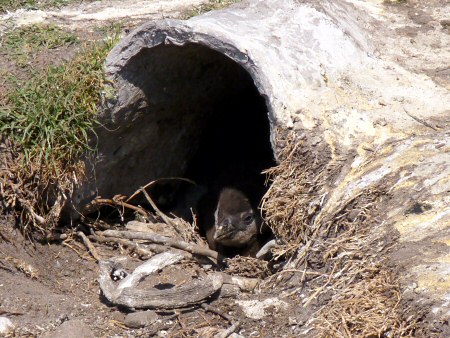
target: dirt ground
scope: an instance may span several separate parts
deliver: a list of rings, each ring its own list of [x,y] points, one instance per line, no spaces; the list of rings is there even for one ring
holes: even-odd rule
[[[226,328],[229,323],[218,316],[197,308],[180,311],[169,311],[156,315],[160,319],[156,324],[140,329],[128,329],[124,323],[127,312],[107,304],[100,294],[98,282],[99,270],[96,261],[87,253],[85,248],[75,241],[65,241],[64,246],[60,243],[50,244],[33,243],[23,238],[20,233],[11,226],[10,220],[2,219],[2,240],[0,247],[2,258],[0,265],[0,314],[11,319],[16,327],[15,336],[77,337],[84,336],[107,337],[116,336],[133,337],[158,335],[163,336],[199,336],[202,328]],[[278,332],[284,336],[290,336],[292,332],[283,318],[294,318],[289,310],[291,305],[269,310],[278,312],[276,317],[271,316],[262,321],[249,319],[241,322],[241,333],[245,336],[272,336],[272,332]],[[187,262],[169,267],[155,277],[154,284],[166,284],[179,285],[198,275],[200,269],[194,264]],[[231,316],[240,319],[245,317],[234,299],[222,299],[209,303]],[[103,246],[96,246],[102,259],[119,255],[122,250]],[[270,296],[263,292],[256,294],[243,294],[240,300],[269,298]],[[75,329],[65,327],[76,320],[81,320],[82,324],[78,322]],[[134,259],[135,265],[139,261]]]
[[[137,337],[160,336],[176,337],[211,336],[219,330],[229,328],[230,322],[201,308],[141,314],[142,318],[153,318],[153,324],[143,328],[130,328],[125,325],[127,311],[108,304],[100,293],[98,281],[99,273],[98,265],[70,228],[65,229],[69,240],[46,243],[24,239],[13,219],[5,215],[0,215],[0,315],[9,318],[17,328],[11,336],[22,337]],[[147,11],[139,11],[134,1],[102,1],[31,13],[21,11],[3,16],[0,34],[20,24],[36,22],[51,22],[71,30],[84,40],[101,38],[101,31],[95,28],[108,25],[113,21],[126,22],[123,31],[131,29],[143,21],[178,16],[191,5],[196,5],[206,1],[144,1],[147,5]],[[242,293],[237,299],[225,298],[208,303],[241,323],[240,334],[245,337],[282,337],[309,336],[302,327],[311,315],[318,309],[325,299],[320,299],[306,309],[302,306],[303,297],[293,287],[281,286],[273,290],[264,287],[252,293]],[[400,2],[390,6],[393,19],[408,16],[414,21],[414,25],[396,28],[402,39],[408,39],[417,53],[414,65],[410,55],[411,49],[401,49],[385,57],[397,58],[400,63],[430,76],[438,83],[448,87],[450,72],[447,59],[442,57],[442,50],[448,48],[432,34],[435,29],[444,30],[450,35],[450,17],[445,18],[443,11],[446,1],[417,1]],[[181,284],[199,274],[200,267],[192,263],[183,263],[171,267],[158,274],[158,283]],[[72,45],[59,49],[42,51],[31,61],[35,67],[41,67],[50,61],[56,63],[69,58],[78,50],[79,45]],[[265,308],[265,313],[261,318],[244,313],[246,301],[260,301],[273,298],[278,300]],[[25,80],[28,74],[0,52],[0,74],[13,74]],[[102,259],[128,253],[122,248],[96,244]],[[111,6],[122,8],[120,16],[111,15]],[[436,53],[419,53],[425,46]],[[4,93],[5,89],[0,82],[0,98]],[[132,258],[136,264],[138,259]]]
[[[13,225],[13,220],[2,216],[0,251],[0,315],[8,317],[17,328],[12,336],[51,337],[143,337],[154,336],[185,337],[200,336],[209,337],[227,328],[230,324],[222,318],[199,307],[165,312],[136,312],[138,322],[152,319],[153,324],[142,328],[130,328],[125,325],[133,326],[127,316],[130,311],[110,305],[100,293],[98,281],[99,273],[98,264],[70,231],[65,232],[70,235],[66,241],[45,244],[25,239]],[[286,292],[284,297],[280,297],[279,291],[273,292],[262,284],[256,292],[242,293],[236,298],[211,299],[208,304],[233,318],[240,321],[240,334],[246,337],[272,337],[275,331],[279,337],[298,336],[302,325],[317,306],[310,307],[306,312],[302,310],[301,299]],[[182,285],[212,269],[209,265],[201,266],[192,262],[186,261],[166,268],[151,278],[145,279],[145,285],[153,286]],[[95,244],[101,259],[106,259],[123,255],[129,256],[129,251],[117,246]],[[130,266],[136,266],[143,261],[130,255]],[[264,311],[264,316],[256,314],[244,315],[245,308],[249,311]],[[263,306],[258,306],[258,301],[265,302]]]

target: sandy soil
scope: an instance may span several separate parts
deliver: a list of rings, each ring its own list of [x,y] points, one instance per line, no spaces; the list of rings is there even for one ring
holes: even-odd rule
[[[442,86],[450,90],[450,69],[448,60],[450,56],[450,3],[445,0],[409,0],[398,4],[386,5],[383,14],[388,18],[389,26],[372,28],[373,34],[379,37],[375,39],[383,43],[377,48],[382,51],[379,57],[386,58],[398,63],[407,69],[421,74],[425,74]]]

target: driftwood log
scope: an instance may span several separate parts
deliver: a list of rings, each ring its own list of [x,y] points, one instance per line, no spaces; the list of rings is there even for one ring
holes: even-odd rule
[[[166,290],[159,290],[155,289],[147,290],[137,289],[138,284],[144,277],[153,273],[167,266],[175,263],[183,259],[183,255],[166,252],[153,257],[137,268],[134,271],[119,282],[114,282],[111,276],[121,267],[120,263],[121,259],[114,259],[107,261],[100,261],[100,274],[99,281],[100,287],[104,295],[111,303],[129,308],[170,309],[190,306],[202,302],[220,289],[223,283],[223,277],[219,274],[215,274],[199,280]]]
[[[74,207],[79,208],[98,193],[107,199],[120,192],[128,195],[151,179],[167,176],[182,176],[193,156],[208,117],[215,113],[208,107],[216,107],[245,86],[255,88],[265,101],[268,123],[272,132],[270,139],[275,150],[283,147],[276,135],[277,128],[289,129],[298,136],[306,167],[312,166],[317,179],[327,177],[303,207],[314,215],[316,221],[331,218],[368,191],[385,191],[391,201],[376,208],[379,232],[389,232],[398,236],[390,252],[389,260],[400,273],[402,292],[418,304],[432,304],[428,316],[437,324],[449,321],[448,302],[450,298],[448,263],[450,251],[450,96],[447,84],[430,73],[423,74],[422,64],[431,60],[437,63],[450,59],[448,48],[435,56],[427,52],[428,44],[416,54],[410,38],[400,37],[392,20],[398,20],[385,9],[383,1],[263,1],[248,1],[226,10],[209,13],[186,21],[166,20],[146,23],[132,32],[117,45],[106,61],[106,71],[112,87],[105,99],[105,109],[99,116],[101,128],[97,131],[99,148],[96,157],[87,161],[96,177],[87,179],[73,196]],[[443,47],[450,43],[448,34],[443,34],[440,43]],[[416,24],[404,17],[403,26]],[[239,117],[235,117],[234,124],[240,124]]]
[[[215,273],[207,275],[205,278],[192,281],[192,282],[166,290],[148,289],[138,289],[139,283],[147,276],[155,273],[163,268],[176,263],[186,258],[184,254],[169,252],[164,252],[154,256],[136,268],[130,275],[123,270],[123,266],[128,259],[125,257],[117,257],[99,262],[100,269],[99,282],[103,295],[113,304],[132,309],[138,308],[155,309],[169,309],[186,307],[202,303],[217,292],[217,297],[236,297],[240,291],[251,292],[256,288],[258,281],[254,279],[230,276],[223,273]]]

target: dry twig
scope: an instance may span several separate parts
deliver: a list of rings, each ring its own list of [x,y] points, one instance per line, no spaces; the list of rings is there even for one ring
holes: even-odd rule
[[[92,256],[97,262],[101,259],[96,249],[90,241],[83,232],[80,231],[76,233],[82,240],[84,244],[89,251]]]
[[[88,236],[89,240],[90,239],[100,243],[108,243],[113,242],[122,245],[131,249],[139,255],[146,257],[151,257],[155,253],[161,253],[167,251],[167,247],[158,245],[147,246],[147,248],[143,248],[137,243],[125,239],[109,237],[108,238],[95,234]]]
[[[240,326],[240,322],[238,321],[234,321],[231,317],[215,308],[214,308],[209,305],[203,303],[201,306],[205,311],[208,311],[216,314],[227,320],[231,325],[228,329],[223,332],[216,335],[215,337],[220,338],[226,338],[230,336],[230,335],[238,330]]]
[[[83,213],[87,213],[91,212],[93,207],[97,207],[103,205],[107,205],[116,207],[127,208],[136,212],[145,217],[148,217],[148,212],[143,209],[143,208],[136,206],[132,205],[121,200],[110,199],[96,198],[91,202],[89,206],[87,206],[83,212]]]
[[[185,178],[177,177],[168,177],[166,178],[161,178],[150,182],[140,188],[129,197],[126,201],[127,202],[129,202],[134,198],[140,193],[142,192],[142,189],[146,189],[150,187],[156,183],[163,181],[178,180],[187,182],[195,185],[196,183],[193,181]]]
[[[197,245],[189,243],[179,240],[175,240],[171,238],[153,233],[147,232],[125,231],[107,230],[100,233],[102,235],[106,237],[113,237],[129,239],[137,239],[149,241],[153,242],[153,243],[165,245],[179,249],[189,252],[192,254],[200,255],[212,258],[217,261],[218,257],[218,253],[210,249]]]

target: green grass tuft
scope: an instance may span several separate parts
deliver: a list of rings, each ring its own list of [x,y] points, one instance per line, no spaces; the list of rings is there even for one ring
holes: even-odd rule
[[[86,46],[82,52],[69,62],[58,66],[51,66],[45,71],[31,73],[29,80],[23,83],[15,81],[8,95],[8,106],[0,109],[0,134],[9,136],[25,155],[25,164],[31,164],[45,166],[48,171],[60,174],[68,164],[73,164],[83,152],[89,149],[88,141],[95,125],[95,117],[104,81],[103,68],[104,61],[109,51],[119,38],[118,33],[114,36],[101,43],[97,43]]]
[[[229,6],[230,5],[242,1],[240,0],[209,0],[209,2],[205,4],[202,4],[184,12],[181,16],[181,18],[185,20],[198,15],[214,10],[222,9]]]
[[[28,8],[32,7],[36,5],[36,1],[34,0],[0,0],[0,13],[3,13],[7,11],[11,11],[15,10],[19,8]]]
[[[4,13],[7,11],[12,11],[16,10],[20,8],[29,9],[43,9],[55,7],[60,7],[71,3],[80,2],[80,0],[0,0],[0,13]]]
[[[25,67],[28,61],[34,57],[38,51],[49,49],[53,49],[75,43],[78,39],[74,34],[65,31],[53,25],[32,25],[19,28],[9,32],[5,36],[2,40],[1,46],[8,58],[14,60],[19,67]]]

